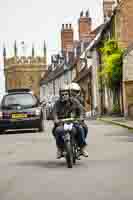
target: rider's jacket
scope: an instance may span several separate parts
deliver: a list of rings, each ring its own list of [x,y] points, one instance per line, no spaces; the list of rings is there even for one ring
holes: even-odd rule
[[[79,95],[76,97],[83,106],[85,105],[84,100],[85,99],[81,96]]]
[[[53,116],[54,120],[59,119],[68,118],[72,117],[77,118],[84,117],[84,108],[80,102],[80,101],[73,97],[70,97],[68,101],[66,102],[59,101],[61,100],[59,98],[55,103],[53,110]]]

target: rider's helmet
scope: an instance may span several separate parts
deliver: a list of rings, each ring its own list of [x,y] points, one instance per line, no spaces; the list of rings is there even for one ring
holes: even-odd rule
[[[73,82],[71,83],[70,83],[69,87],[71,96],[77,97],[76,96],[80,95],[81,88],[80,87],[78,83]]]
[[[68,86],[68,84],[64,84],[60,87],[59,92],[60,100],[63,102],[69,101],[68,100],[70,96],[69,84]]]

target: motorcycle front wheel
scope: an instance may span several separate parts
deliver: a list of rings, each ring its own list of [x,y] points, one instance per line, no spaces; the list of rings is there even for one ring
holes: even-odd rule
[[[66,141],[65,143],[66,157],[65,155],[66,159],[67,165],[68,168],[72,168],[73,166],[73,156],[72,147],[70,141]]]

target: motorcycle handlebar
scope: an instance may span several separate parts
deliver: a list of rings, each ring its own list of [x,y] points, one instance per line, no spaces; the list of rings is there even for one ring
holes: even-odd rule
[[[84,121],[82,119],[78,118],[64,118],[66,119],[61,119],[58,121],[63,123],[68,122],[76,122],[74,123],[79,122]]]

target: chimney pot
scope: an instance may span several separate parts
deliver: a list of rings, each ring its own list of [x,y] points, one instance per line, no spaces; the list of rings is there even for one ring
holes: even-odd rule
[[[64,24],[62,24],[62,29],[64,29]]]
[[[86,17],[89,17],[89,10],[87,10],[86,13]]]
[[[83,17],[83,11],[80,12],[80,17]]]

